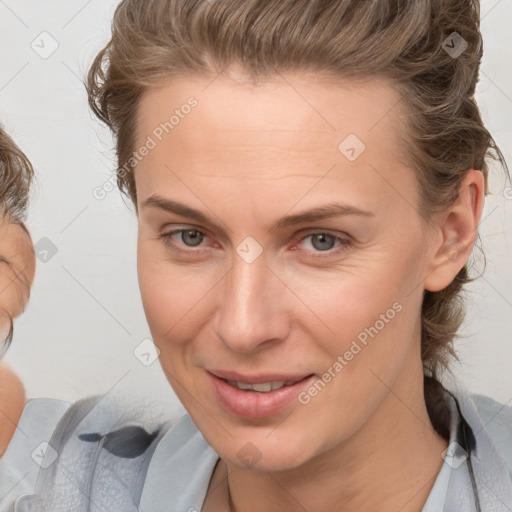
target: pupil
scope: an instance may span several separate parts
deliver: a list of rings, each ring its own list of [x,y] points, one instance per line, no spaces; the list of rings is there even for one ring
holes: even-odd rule
[[[188,231],[184,231],[182,234],[182,238],[184,242],[186,245],[195,246],[200,244],[202,240],[202,234],[195,230],[190,230]]]
[[[334,237],[330,235],[326,234],[320,234],[313,237],[313,242],[312,242],[314,247],[319,250],[328,250],[332,248],[334,243]],[[315,243],[318,239],[320,242],[319,246]],[[326,244],[326,240],[328,241],[326,246],[321,244]]]

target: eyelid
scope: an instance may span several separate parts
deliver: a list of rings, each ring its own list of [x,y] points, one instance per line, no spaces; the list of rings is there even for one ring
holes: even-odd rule
[[[177,252],[183,254],[193,254],[197,255],[209,250],[212,247],[206,247],[200,246],[197,248],[192,248],[188,247],[182,243],[177,243],[172,240],[172,236],[181,233],[188,231],[195,231],[201,234],[205,237],[210,238],[208,231],[196,226],[188,225],[182,225],[173,229],[165,230],[157,237],[166,245]]]
[[[354,239],[345,233],[341,234],[328,229],[317,228],[313,228],[302,234],[294,243],[292,250],[296,250],[295,246],[313,235],[326,235],[332,237],[340,242],[339,244],[331,249],[324,251],[319,251],[305,250],[315,258],[326,258],[336,256],[341,252],[347,250],[349,246],[354,245]]]
[[[326,259],[339,256],[350,248],[354,244],[354,240],[346,233],[336,233],[329,229],[315,228],[309,228],[294,239],[291,250],[295,251],[298,244],[313,235],[323,234],[332,237],[340,242],[337,246],[325,251],[305,250],[309,257],[315,259]],[[183,225],[161,234],[159,238],[172,249],[179,253],[187,255],[202,255],[205,251],[209,251],[212,247],[206,247],[200,246],[196,248],[187,247],[186,245],[174,242],[171,237],[176,234],[182,233],[188,231],[195,231],[203,235],[204,237],[211,238],[206,230],[195,226]]]

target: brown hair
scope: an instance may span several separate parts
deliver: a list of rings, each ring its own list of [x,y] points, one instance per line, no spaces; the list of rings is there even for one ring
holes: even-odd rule
[[[34,171],[31,163],[6,132],[0,126],[0,229],[8,223],[15,223],[20,225],[29,235],[24,223],[27,211],[30,186],[34,176]],[[13,318],[7,313],[10,324],[10,328],[5,339],[0,339],[0,360],[11,344],[13,334]],[[1,253],[2,248],[0,246],[0,263],[11,264]]]
[[[427,220],[432,212],[446,208],[457,196],[460,184],[468,170],[474,168],[483,172],[487,188],[487,156],[497,159],[506,167],[504,158],[482,121],[474,96],[483,49],[479,25],[479,4],[477,0],[296,0],[123,0],[117,8],[113,21],[111,40],[97,56],[89,72],[87,84],[90,105],[97,116],[111,128],[116,139],[118,166],[117,179],[120,190],[131,198],[136,206],[136,190],[129,162],[135,150],[137,109],[142,93],[166,79],[190,74],[214,75],[237,63],[249,78],[263,80],[285,71],[303,71],[340,79],[387,78],[398,90],[407,113],[403,147],[410,163],[417,171],[421,192],[420,214]],[[451,345],[465,313],[460,293],[464,284],[470,281],[466,264],[450,285],[440,292],[425,291],[422,309],[422,358],[426,374],[436,375],[455,354]],[[448,52],[456,43],[468,46],[458,56]]]
[[[32,165],[25,155],[14,142],[10,136],[0,127],[0,218],[2,222],[11,222],[22,224],[26,217],[29,197],[29,192],[31,183],[34,177],[34,171]]]

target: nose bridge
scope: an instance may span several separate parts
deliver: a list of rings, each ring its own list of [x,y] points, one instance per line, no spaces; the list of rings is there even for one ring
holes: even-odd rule
[[[217,334],[224,344],[237,351],[248,352],[255,349],[260,345],[270,340],[280,338],[285,335],[286,323],[284,316],[283,304],[279,304],[283,295],[279,289],[279,282],[267,266],[265,255],[263,252],[252,262],[237,254],[234,255],[232,268],[226,277],[221,293],[220,302],[217,312]]]

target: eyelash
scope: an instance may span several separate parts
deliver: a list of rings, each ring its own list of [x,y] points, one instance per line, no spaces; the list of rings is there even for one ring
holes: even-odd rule
[[[329,231],[320,230],[320,231],[311,232],[296,241],[295,244],[299,243],[315,235],[326,235],[334,238],[335,240],[340,242],[337,247],[324,251],[306,251],[311,253],[312,258],[326,258],[347,250],[352,246],[352,240],[347,238],[343,238]],[[179,229],[164,233],[159,238],[169,247],[174,250],[182,253],[200,255],[209,250],[208,248],[190,249],[184,249],[174,242],[171,237],[176,234],[192,231],[196,232],[206,237],[209,235],[200,230],[195,228],[191,229]]]

